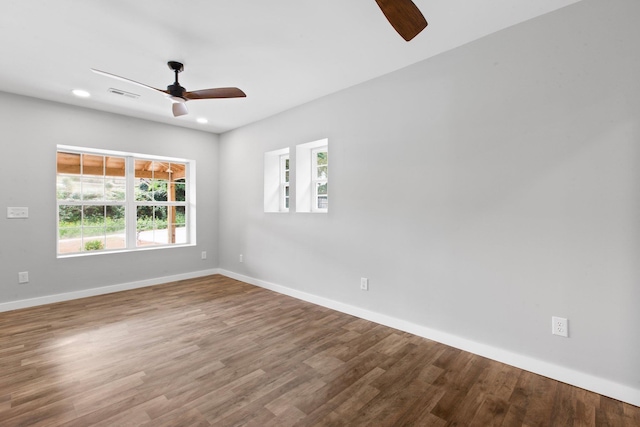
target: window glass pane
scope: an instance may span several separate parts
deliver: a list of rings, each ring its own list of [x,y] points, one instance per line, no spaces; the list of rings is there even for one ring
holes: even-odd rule
[[[135,181],[135,201],[153,201],[153,193],[152,180],[144,178],[138,179],[138,177]]]
[[[186,224],[186,207],[182,206],[177,206],[179,207],[175,207],[174,220],[174,227],[172,231],[173,243],[182,244],[187,243]]]
[[[126,165],[125,158],[123,157],[105,156],[105,175],[112,177],[121,177],[121,178],[125,177]]]
[[[167,206],[154,206],[153,211],[154,209],[154,229],[167,229]]]
[[[168,243],[167,218],[167,206],[139,206],[137,209],[137,236],[138,246],[143,246],[163,244]]]
[[[102,227],[104,230],[105,222],[105,205],[86,205],[82,207],[83,213],[83,217],[82,224],[84,230],[88,227]]]
[[[81,242],[82,230],[81,226],[82,210],[80,206],[66,205],[60,205],[58,209],[58,253],[71,253],[81,251]]]
[[[177,206],[175,209],[175,214],[174,221],[177,225],[181,226],[185,226],[186,224],[186,207],[184,206]]]
[[[175,188],[175,201],[181,202],[185,202],[186,200],[186,184],[183,182],[177,182],[174,184]]]
[[[86,227],[86,226],[82,228],[82,235],[84,240],[91,240],[90,238],[98,236],[98,237],[103,238],[105,235],[105,228],[104,226],[94,227]]]
[[[104,234],[100,235],[95,231],[90,235],[85,234],[82,240],[82,249],[85,251],[93,251],[104,250],[106,245],[105,244],[105,239]]]
[[[153,170],[152,167],[154,162],[147,160],[136,159],[134,163],[135,175],[136,178],[153,178]]]
[[[125,210],[125,206],[106,206],[106,240],[105,249],[118,249],[126,247],[126,233]]]
[[[322,195],[326,195],[327,193],[327,188],[328,184],[326,183],[320,184],[322,183],[317,183],[317,193],[315,194]]]
[[[82,210],[80,206],[74,205],[60,205],[58,209],[59,228],[76,227],[80,227],[82,218]]]
[[[104,178],[90,177],[82,177],[82,200],[104,200]]]
[[[168,189],[168,181],[160,180],[154,180],[151,184],[153,191],[153,200],[158,201],[167,201],[168,193],[167,195]]]
[[[105,199],[111,201],[126,201],[126,180],[122,179],[114,178],[107,178],[105,181]]]
[[[290,182],[290,178],[288,177],[290,177],[289,173],[290,174],[289,170],[286,170],[285,173],[285,182]]]
[[[75,153],[57,152],[57,173],[62,174],[62,173],[69,174],[80,174],[81,172],[80,161],[81,163],[81,155]]]
[[[76,176],[72,175],[58,175],[56,184],[57,188],[57,200],[81,200],[81,179],[79,175]]]
[[[103,176],[105,171],[104,170],[104,157],[100,155],[86,154],[82,154],[82,175],[96,175]]]
[[[78,252],[82,251],[81,250],[81,239],[82,231],[80,227],[59,228],[58,245],[58,252],[62,254]]]
[[[328,209],[328,197],[326,196],[319,196],[317,199],[317,205],[318,209]]]
[[[153,207],[149,206],[138,206],[136,216],[137,220],[136,222],[137,242],[137,246],[147,246],[153,244]]]
[[[320,179],[325,179],[325,181],[328,177],[328,166],[319,166],[317,169],[317,178]]]
[[[186,171],[186,165],[182,163],[170,163],[169,167],[171,172],[170,179],[172,181],[182,181],[184,182]]]
[[[153,171],[153,175],[154,179],[169,180],[170,172],[169,174],[170,168],[169,163],[163,162],[154,161],[151,167]]]
[[[326,151],[316,152],[317,165],[319,166],[328,164],[328,152]]]

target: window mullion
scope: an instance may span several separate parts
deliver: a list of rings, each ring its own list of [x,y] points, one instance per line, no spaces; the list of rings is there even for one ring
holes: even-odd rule
[[[134,157],[126,157],[126,171],[125,175],[126,185],[126,205],[125,209],[126,223],[126,245],[127,249],[134,249],[136,246],[136,223],[137,225],[136,216],[137,210],[135,200],[135,182]]]

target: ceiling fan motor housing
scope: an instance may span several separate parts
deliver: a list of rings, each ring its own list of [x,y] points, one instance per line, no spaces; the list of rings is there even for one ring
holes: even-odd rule
[[[183,72],[184,68],[183,64],[177,61],[168,61],[167,65],[175,74],[175,82],[171,85],[167,86],[167,90],[171,96],[176,97],[184,98],[183,95],[186,90],[185,88],[179,85],[178,80],[178,73]]]
[[[185,88],[178,84],[177,80],[174,84],[167,86],[167,90],[171,96],[176,97],[184,98],[183,94],[186,90]]]

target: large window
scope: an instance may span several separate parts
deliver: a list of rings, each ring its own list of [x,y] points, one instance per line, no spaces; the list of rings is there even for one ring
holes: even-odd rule
[[[66,255],[98,251],[129,250],[153,246],[169,246],[194,243],[192,225],[189,219],[192,207],[189,195],[195,182],[189,178],[190,168],[194,166],[192,161],[83,149],[72,147],[59,146],[57,154],[57,183],[58,255]]]

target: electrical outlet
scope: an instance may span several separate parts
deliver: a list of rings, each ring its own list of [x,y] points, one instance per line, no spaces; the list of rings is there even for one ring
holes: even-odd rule
[[[21,284],[27,283],[29,282],[28,271],[24,271],[26,272],[19,272],[18,275],[18,283]]]
[[[204,260],[207,258],[207,253],[206,251],[202,251],[201,254],[201,259]]]
[[[368,280],[367,278],[361,278],[360,283],[360,289],[366,291],[368,291],[369,287]]]
[[[240,254],[239,257],[239,262],[242,263],[243,263],[243,254]]]
[[[564,318],[552,316],[552,334],[561,336],[568,337],[568,319]]]

